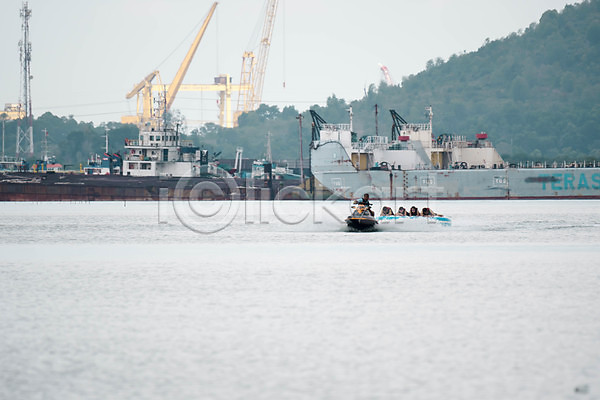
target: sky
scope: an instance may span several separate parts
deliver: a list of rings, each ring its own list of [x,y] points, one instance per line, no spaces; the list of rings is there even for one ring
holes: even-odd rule
[[[280,107],[291,105],[302,112],[314,104],[324,104],[331,94],[349,101],[361,98],[371,83],[378,85],[382,78],[379,63],[387,66],[395,82],[400,83],[403,77],[423,71],[428,60],[477,50],[487,39],[499,39],[539,21],[543,12],[549,9],[560,10],[576,1],[552,0],[361,0],[279,0],[264,85],[262,102]],[[30,39],[32,46],[32,103],[35,118],[47,111],[59,116],[72,116],[77,120],[99,123],[120,120],[121,116],[135,113],[136,99],[126,100],[125,95],[150,72],[158,68],[164,84],[172,81],[213,0],[31,0]],[[186,75],[183,83],[194,84],[212,83],[215,76],[226,73],[231,75],[234,83],[239,83],[243,51],[257,49],[264,18],[265,0],[221,0]],[[20,67],[18,42],[21,38],[21,0],[3,0],[0,10],[0,108],[6,103],[18,103],[20,94]],[[172,109],[179,110],[187,118],[189,128],[218,120],[217,93],[179,92]]]

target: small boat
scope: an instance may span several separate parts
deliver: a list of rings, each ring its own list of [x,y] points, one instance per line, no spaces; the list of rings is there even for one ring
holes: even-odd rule
[[[354,210],[351,215],[347,217],[345,221],[350,228],[361,231],[369,230],[374,229],[375,225],[378,224],[377,220],[372,214],[369,207],[362,204],[357,204],[356,206],[352,206]]]

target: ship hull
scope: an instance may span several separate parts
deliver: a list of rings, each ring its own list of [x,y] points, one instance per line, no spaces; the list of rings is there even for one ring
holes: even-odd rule
[[[380,170],[347,172],[315,172],[314,176],[322,185],[338,197],[349,199],[360,197],[366,191],[372,197],[388,199],[394,198],[401,199],[489,199],[600,199],[600,168],[546,168],[544,169],[507,169],[485,170],[452,170],[384,171]]]
[[[89,175],[62,173],[7,173],[0,173],[0,201],[147,201],[170,200],[218,200],[245,199],[262,200],[273,199],[284,186],[285,182],[253,179],[249,180],[230,177],[137,177],[114,175]],[[289,184],[299,184],[294,181]],[[287,194],[281,198],[286,199]]]

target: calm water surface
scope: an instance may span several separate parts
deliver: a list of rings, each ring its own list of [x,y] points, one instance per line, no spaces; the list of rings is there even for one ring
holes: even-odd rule
[[[176,203],[0,203],[0,399],[401,399],[600,399],[600,201],[434,201],[428,206],[452,218],[452,227],[394,226],[373,233],[349,233],[340,222],[348,213],[348,202]]]

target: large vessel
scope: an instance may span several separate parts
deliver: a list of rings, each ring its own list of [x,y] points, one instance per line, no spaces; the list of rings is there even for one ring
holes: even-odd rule
[[[595,166],[588,168],[515,168],[506,164],[483,132],[476,134],[475,140],[470,141],[463,135],[445,135],[433,136],[433,110],[428,106],[429,119],[427,123],[409,123],[391,109],[394,122],[391,136],[359,136],[353,132],[351,109],[349,124],[329,124],[311,109],[313,128],[310,153],[311,161],[311,171],[316,180],[335,196],[348,199],[359,197],[367,191],[372,197],[390,199],[493,199],[580,198],[600,198],[600,168]]]

